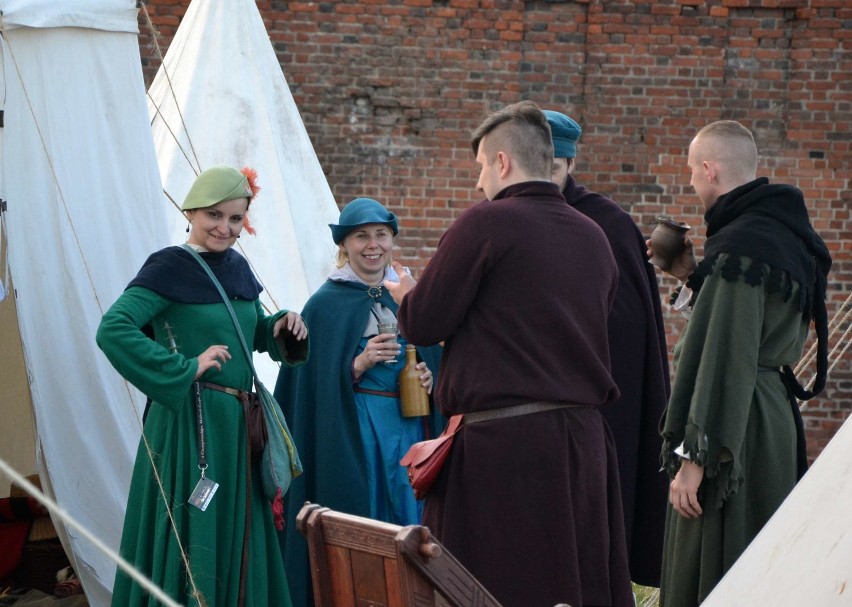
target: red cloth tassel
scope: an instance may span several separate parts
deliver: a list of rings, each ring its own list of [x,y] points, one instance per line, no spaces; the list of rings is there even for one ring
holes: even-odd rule
[[[274,523],[277,530],[282,531],[284,528],[284,514],[283,495],[280,486],[272,503],[272,510],[274,519]]]

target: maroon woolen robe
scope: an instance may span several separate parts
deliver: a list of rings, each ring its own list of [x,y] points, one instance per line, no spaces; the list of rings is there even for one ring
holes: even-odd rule
[[[464,212],[445,234],[417,285],[403,299],[398,316],[402,334],[414,344],[446,343],[435,397],[446,415],[507,407],[533,401],[553,401],[582,405],[463,426],[425,507],[424,523],[505,607],[551,607],[555,604],[632,606],[616,455],[612,438],[599,407],[620,397],[609,367],[607,318],[617,285],[617,271],[610,247],[599,226],[567,205],[557,186],[548,182],[527,182],[507,187],[492,200],[482,202]]]

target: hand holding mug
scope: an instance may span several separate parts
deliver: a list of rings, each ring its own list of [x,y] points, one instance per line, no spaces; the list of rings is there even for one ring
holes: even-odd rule
[[[395,322],[380,322],[377,324],[379,336],[386,336],[386,346],[391,354],[392,358],[382,362],[387,365],[394,365],[397,361],[396,356],[400,351],[400,346],[397,339],[399,332],[397,323]]]
[[[362,352],[354,358],[352,368],[353,378],[357,379],[365,372],[377,364],[392,361],[399,353],[401,348],[395,334],[380,334],[370,338]]]

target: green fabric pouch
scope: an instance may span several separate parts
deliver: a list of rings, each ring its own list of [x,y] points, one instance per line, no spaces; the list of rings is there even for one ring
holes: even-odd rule
[[[267,499],[273,503],[273,512],[277,515],[275,504],[281,500],[288,489],[293,478],[299,476],[303,470],[296,447],[280,407],[272,395],[256,377],[255,382],[256,390],[262,404],[267,433],[267,439],[263,450],[261,468],[261,480],[264,494]]]

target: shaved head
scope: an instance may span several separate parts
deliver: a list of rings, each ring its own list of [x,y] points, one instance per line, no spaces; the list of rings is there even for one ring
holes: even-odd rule
[[[746,183],[755,179],[757,170],[758,156],[757,148],[751,132],[737,121],[725,120],[711,123],[700,130],[693,140],[693,150],[696,161],[701,162],[705,161],[717,163],[726,181],[742,183]]]
[[[480,142],[484,149],[485,157],[491,160],[498,151],[503,150],[510,153],[519,166],[531,178],[547,181],[550,177],[553,152],[550,127],[545,116],[533,101],[522,101],[506,107],[488,116],[473,133],[471,139],[471,146],[475,154],[479,154]]]

